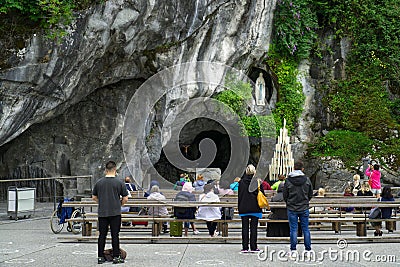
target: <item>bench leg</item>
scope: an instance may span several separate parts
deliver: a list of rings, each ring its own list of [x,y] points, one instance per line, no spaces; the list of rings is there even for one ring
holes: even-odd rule
[[[161,223],[159,222],[153,222],[152,227],[152,236],[159,236],[161,231]]]
[[[228,237],[228,223],[225,222],[221,224],[221,227],[222,237]]]
[[[334,230],[336,234],[339,233],[340,233],[341,229],[341,223],[339,222],[332,222],[332,230]]]
[[[386,229],[390,232],[394,232],[392,231],[396,230],[396,222],[392,221],[385,221],[385,223]]]
[[[356,235],[359,236],[367,236],[366,229],[366,224],[364,223],[355,223],[356,225]]]

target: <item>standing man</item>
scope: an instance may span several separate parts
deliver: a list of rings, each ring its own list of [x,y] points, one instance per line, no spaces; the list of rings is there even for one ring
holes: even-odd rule
[[[128,200],[128,192],[124,183],[116,178],[116,164],[113,160],[106,163],[105,177],[100,179],[93,188],[92,199],[98,203],[98,226],[99,230],[98,247],[98,264],[105,263],[104,252],[108,227],[110,227],[112,240],[113,258],[113,263],[115,264],[124,262],[120,255],[119,238],[119,234],[121,223],[121,208]]]
[[[303,164],[300,160],[294,163],[294,171],[290,173],[284,184],[283,193],[283,197],[287,206],[287,211],[290,229],[290,249],[291,251],[289,257],[293,258],[296,257],[297,234],[298,228],[298,219],[300,222],[302,231],[304,235],[304,243],[306,252],[311,250],[311,237],[308,225],[309,223],[309,202],[313,195],[313,188],[310,179],[303,173],[304,169]]]

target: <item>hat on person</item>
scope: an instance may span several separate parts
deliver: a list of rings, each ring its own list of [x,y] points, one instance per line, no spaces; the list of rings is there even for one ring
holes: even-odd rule
[[[154,185],[154,187],[153,185],[150,191],[151,193],[155,192],[159,192],[159,186],[158,185]]]
[[[207,193],[211,191],[214,187],[214,183],[210,183],[205,185],[204,186],[204,193]]]
[[[185,182],[182,188],[182,191],[192,192],[194,189],[191,182]]]

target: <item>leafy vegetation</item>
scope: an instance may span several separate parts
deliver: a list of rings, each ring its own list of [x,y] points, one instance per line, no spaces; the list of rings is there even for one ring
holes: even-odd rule
[[[357,165],[360,161],[360,155],[366,155],[371,154],[372,157],[377,156],[372,149],[373,141],[368,137],[361,133],[344,130],[334,130],[329,132],[326,136],[320,138],[318,143],[313,146],[312,153],[313,156],[328,156],[337,157],[341,158],[344,162],[346,166],[350,168]]]
[[[287,127],[289,135],[293,131],[297,123],[297,121],[302,112],[305,98],[302,89],[302,85],[297,79],[298,72],[297,67],[298,64],[292,59],[281,56],[275,52],[273,45],[268,54],[267,62],[278,78],[279,92],[279,101],[277,102],[276,107],[273,111],[273,113],[278,130],[283,127],[283,119],[285,118],[287,122]]]
[[[273,117],[271,116],[251,115],[249,109],[251,105],[252,95],[252,87],[250,83],[242,81],[228,74],[225,81],[225,86],[227,90],[221,92],[216,95],[215,99],[225,104],[237,114],[240,119],[240,125],[242,128],[242,134],[247,136],[258,137],[270,137],[275,136],[275,123]]]
[[[279,125],[284,116],[288,122],[288,128],[293,130],[301,112],[301,107],[304,100],[299,92],[301,86],[296,81],[298,62],[310,55],[322,59],[324,50],[334,56],[333,48],[325,43],[316,40],[316,32],[320,31],[324,39],[329,32],[333,33],[328,39],[338,42],[343,37],[351,42],[351,49],[346,58],[346,78],[342,80],[329,80],[329,86],[321,86],[320,90],[325,90],[324,104],[334,117],[329,134],[321,138],[309,151],[314,155],[340,157],[348,167],[368,154],[382,159],[383,163],[394,168],[399,167],[400,149],[398,138],[400,115],[400,99],[392,97],[400,94],[400,24],[400,3],[396,0],[351,0],[347,1],[337,0],[302,0],[288,1],[278,0],[274,20],[273,45],[268,53],[267,62],[278,78],[279,93],[277,107],[273,113]]]
[[[303,59],[308,58],[317,37],[315,30],[318,27],[316,13],[311,9],[312,5],[312,1],[308,0],[298,0],[288,1],[278,0],[274,16],[274,29],[273,42],[268,52],[267,61],[268,64],[277,77],[279,90],[278,99],[275,109],[273,113],[278,130],[283,126],[283,120],[286,119],[289,134],[293,131],[302,112],[305,98],[302,89],[302,85],[297,79],[299,62]]]
[[[333,82],[325,99],[325,104],[332,112],[335,117],[335,128],[343,131],[343,135],[335,132],[338,142],[346,143],[344,136],[351,135],[356,140],[358,134],[362,134],[374,141],[372,146],[367,146],[384,164],[395,169],[400,166],[400,147],[398,139],[400,102],[398,98],[389,97],[389,91],[398,96],[400,91],[400,52],[398,48],[400,43],[400,3],[395,0],[384,0],[380,1],[368,0],[363,1],[355,0],[346,1],[334,0],[317,0],[314,5],[321,27],[325,29],[333,29],[334,34],[333,38],[341,38],[346,37],[351,43],[351,49],[347,58],[346,67],[346,79]],[[320,147],[326,141],[325,137],[320,139],[316,147]],[[359,159],[366,154],[361,150],[357,153]],[[333,147],[333,145],[326,149],[326,155]],[[357,146],[356,141],[348,145]],[[346,155],[340,155],[341,158],[346,159]]]
[[[274,33],[275,36],[274,41],[278,54],[285,58],[290,58],[297,62],[302,59],[308,58],[311,48],[313,47],[314,41],[317,37],[315,30],[318,27],[316,13],[311,9],[313,0],[294,0],[290,1],[284,0],[278,0],[274,16],[274,24],[275,28]]]
[[[66,34],[65,30],[62,28],[70,23],[73,17],[73,10],[80,10],[86,8],[92,4],[95,4],[99,2],[103,2],[105,0],[0,0],[0,15],[3,17],[12,16],[10,17],[18,16],[26,19],[20,24],[37,24],[47,32],[47,36],[53,39],[60,37]]]

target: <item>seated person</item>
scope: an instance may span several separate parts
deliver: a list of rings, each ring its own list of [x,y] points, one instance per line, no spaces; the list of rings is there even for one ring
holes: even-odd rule
[[[361,189],[357,191],[357,196],[373,196],[373,194],[371,190],[370,186],[368,182],[364,182],[361,186]]]
[[[156,180],[152,180],[150,183],[148,190],[144,193],[144,197],[148,198],[147,197],[150,195],[151,191],[150,193],[152,187],[155,185],[158,185],[156,186],[160,187],[160,185],[158,181]]]
[[[280,174],[279,176],[278,174],[278,178],[279,180],[274,183],[271,187],[272,190],[276,190],[277,191],[280,184],[281,183],[285,180],[285,176]]]
[[[360,175],[356,174],[353,177],[353,183],[351,185],[352,187],[352,191],[353,195],[357,195],[358,192],[361,188],[360,179]]]
[[[352,192],[352,191],[351,187],[346,187],[345,189],[344,196],[347,197],[352,197],[355,195]],[[347,208],[342,208],[342,211],[349,212],[353,212],[355,210],[354,207],[345,207]]]
[[[178,190],[178,186],[179,188],[182,187],[185,183],[186,182],[191,182],[189,177],[188,174],[184,173],[182,174],[180,174],[180,178],[179,181],[177,181],[174,185],[174,190]]]
[[[289,237],[290,235],[290,230],[289,223],[287,222],[268,222],[267,225],[267,237]],[[272,208],[271,213],[268,218],[271,219],[282,220],[286,220],[288,219],[287,214],[287,209],[285,208]],[[271,202],[280,202],[284,203],[283,192],[284,182],[279,184],[278,190],[276,195],[275,195],[271,198]]]
[[[219,195],[223,196],[228,195],[233,195],[234,193],[235,192],[231,189],[230,188],[229,182],[225,180],[221,181],[218,187],[219,193]]]
[[[264,191],[268,190],[272,190],[272,189],[269,183],[265,180],[263,180],[262,184]]]
[[[382,191],[382,197],[377,200],[379,201],[394,201],[393,195],[392,195],[390,186],[385,186]],[[392,214],[392,208],[388,207],[382,207],[381,209],[380,207],[381,213],[381,218],[384,219],[390,219]],[[375,229],[374,236],[382,236],[383,232],[381,230],[382,226],[382,222],[371,222],[371,224]],[[389,232],[392,232],[392,230],[389,230]]]
[[[153,216],[164,216],[168,215],[168,211],[166,206],[149,206],[148,209],[148,215]],[[150,195],[146,198],[149,200],[153,200],[164,201],[166,200],[165,196],[160,193],[160,191],[159,186],[155,185],[150,189]],[[167,231],[168,226],[166,222],[163,222],[163,232],[168,234],[168,229]]]
[[[132,183],[131,182],[131,176],[126,176],[125,179],[125,184],[127,189],[129,193],[133,191],[137,191],[136,186]]]
[[[236,194],[238,191],[239,184],[240,180],[240,177],[237,177],[233,180],[235,181],[231,184],[230,185],[230,189],[232,189]]]
[[[214,237],[218,236],[218,232],[216,230],[217,226],[217,222],[214,221],[217,220],[221,219],[221,209],[220,207],[208,206],[200,206],[198,210],[197,216],[197,219],[205,220],[206,222],[207,228],[211,237]],[[209,183],[204,186],[204,194],[199,195],[199,201],[202,202],[220,202],[220,200],[217,194],[215,194],[214,189],[214,185],[213,183]]]
[[[219,181],[211,179],[209,179],[208,181],[207,179],[206,185],[208,184],[212,184],[212,186],[214,194],[218,195],[219,193]]]
[[[182,186],[182,191],[178,192],[178,193],[175,198],[175,201],[196,201],[196,196],[192,193],[194,189],[191,182],[187,182]],[[174,217],[178,218],[179,219],[193,219],[195,218],[196,208],[194,207],[174,207]],[[188,236],[189,223],[192,226],[193,234],[198,236],[199,232],[196,228],[194,223],[192,222],[184,222],[185,237],[186,236]]]
[[[204,190],[203,188],[205,184],[204,179],[204,177],[200,174],[199,174],[196,179],[197,180],[193,183],[193,187],[194,187],[196,192],[203,192]]]
[[[330,210],[330,208],[320,207],[313,207],[315,208],[310,208],[310,212],[317,213],[319,213],[326,210]],[[325,193],[326,193],[325,189],[321,187],[321,188],[318,189],[317,194],[318,195],[314,196],[318,198],[325,197]]]

